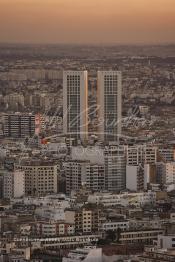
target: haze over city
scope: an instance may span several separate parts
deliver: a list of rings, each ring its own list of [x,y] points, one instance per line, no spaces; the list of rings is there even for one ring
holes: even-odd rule
[[[17,43],[88,43],[99,44],[122,43],[126,44],[133,43],[174,43],[175,39],[174,29],[175,19],[175,0],[95,0],[84,1],[80,0],[0,0],[0,42]]]

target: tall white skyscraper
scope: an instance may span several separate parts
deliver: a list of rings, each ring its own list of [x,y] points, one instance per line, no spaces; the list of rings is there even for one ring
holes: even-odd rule
[[[122,116],[122,79],[121,72],[117,71],[98,71],[98,84],[97,89],[98,87],[97,94],[98,94],[97,99],[98,103],[99,125],[99,138],[103,141],[117,141],[121,133],[121,129],[122,123],[121,124]]]
[[[87,71],[65,71],[63,74],[63,132],[70,135],[70,137],[74,137],[83,141],[87,140],[88,130],[88,75]]]

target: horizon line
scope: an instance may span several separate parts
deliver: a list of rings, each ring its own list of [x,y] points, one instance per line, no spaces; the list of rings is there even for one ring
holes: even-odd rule
[[[12,42],[0,41],[0,45],[44,45],[49,45],[53,46],[60,45],[73,46],[71,45],[78,46],[115,46],[164,46],[175,45],[175,42],[145,42],[147,43],[141,42],[115,42],[107,43],[109,42],[103,43],[95,43],[91,42],[87,43],[81,42],[83,43],[77,42],[71,42],[73,43],[65,42],[26,42],[20,41],[22,42],[15,42],[17,41]]]

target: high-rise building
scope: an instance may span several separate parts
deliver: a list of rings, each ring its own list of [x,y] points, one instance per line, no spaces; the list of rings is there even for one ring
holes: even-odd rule
[[[121,72],[117,71],[98,71],[98,75],[97,98],[99,118],[99,138],[103,141],[118,141],[118,139],[121,134],[121,130],[122,122],[121,124],[122,112],[122,79]]]
[[[35,133],[35,115],[31,114],[27,114],[18,113],[14,114],[7,114],[5,115],[4,128],[4,136],[6,137],[19,138],[32,137]]]
[[[105,190],[105,188],[104,165],[92,164],[88,161],[79,161],[76,160],[72,161],[64,162],[64,167],[66,179],[66,193],[70,194],[72,190],[76,191],[80,190],[83,185],[88,189],[95,191],[100,191]]]
[[[16,198],[24,196],[25,192],[25,176],[24,172],[16,170],[17,171],[12,172],[6,171],[4,171],[3,178],[3,197],[8,199],[12,198]]]
[[[175,162],[169,162],[171,163],[166,163],[165,166],[165,171],[163,179],[164,183],[168,184],[172,184],[175,183]]]
[[[142,190],[147,189],[147,186],[151,183],[156,182],[156,170],[154,170],[154,166],[157,161],[157,148],[153,146],[145,145],[137,145],[133,146],[128,146],[125,148],[126,152],[126,164],[127,162],[126,171],[126,185],[127,189],[138,191]]]
[[[87,71],[65,71],[63,74],[63,129],[64,133],[70,135],[70,137],[74,137],[83,141],[87,140],[88,130],[88,110],[87,106],[88,102],[88,75]]]
[[[145,164],[144,167],[144,188],[145,190],[149,189],[149,188],[151,184],[156,184],[157,180],[156,175],[156,165],[154,164]]]
[[[0,199],[4,198],[3,197],[3,176],[4,172],[3,171],[5,170],[1,169],[0,170]]]
[[[105,186],[106,190],[111,191],[120,191],[126,188],[126,159],[124,149],[123,147],[115,146],[108,146],[110,147],[106,147],[104,153],[104,162],[105,168],[104,166],[105,176]]]
[[[126,188],[133,191],[142,191],[144,188],[144,170],[142,166],[136,165],[138,166],[131,165],[127,165],[126,168]]]

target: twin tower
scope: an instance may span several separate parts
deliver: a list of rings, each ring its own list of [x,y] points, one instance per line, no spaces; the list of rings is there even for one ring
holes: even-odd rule
[[[98,130],[97,135],[100,141],[118,141],[119,136],[121,135],[122,101],[122,79],[121,72],[117,71],[98,71],[97,76],[97,100],[98,122]],[[88,137],[88,110],[89,112],[88,103],[88,71],[64,71],[63,74],[63,130],[64,134],[70,135],[70,137],[74,137],[83,141],[87,141]]]

